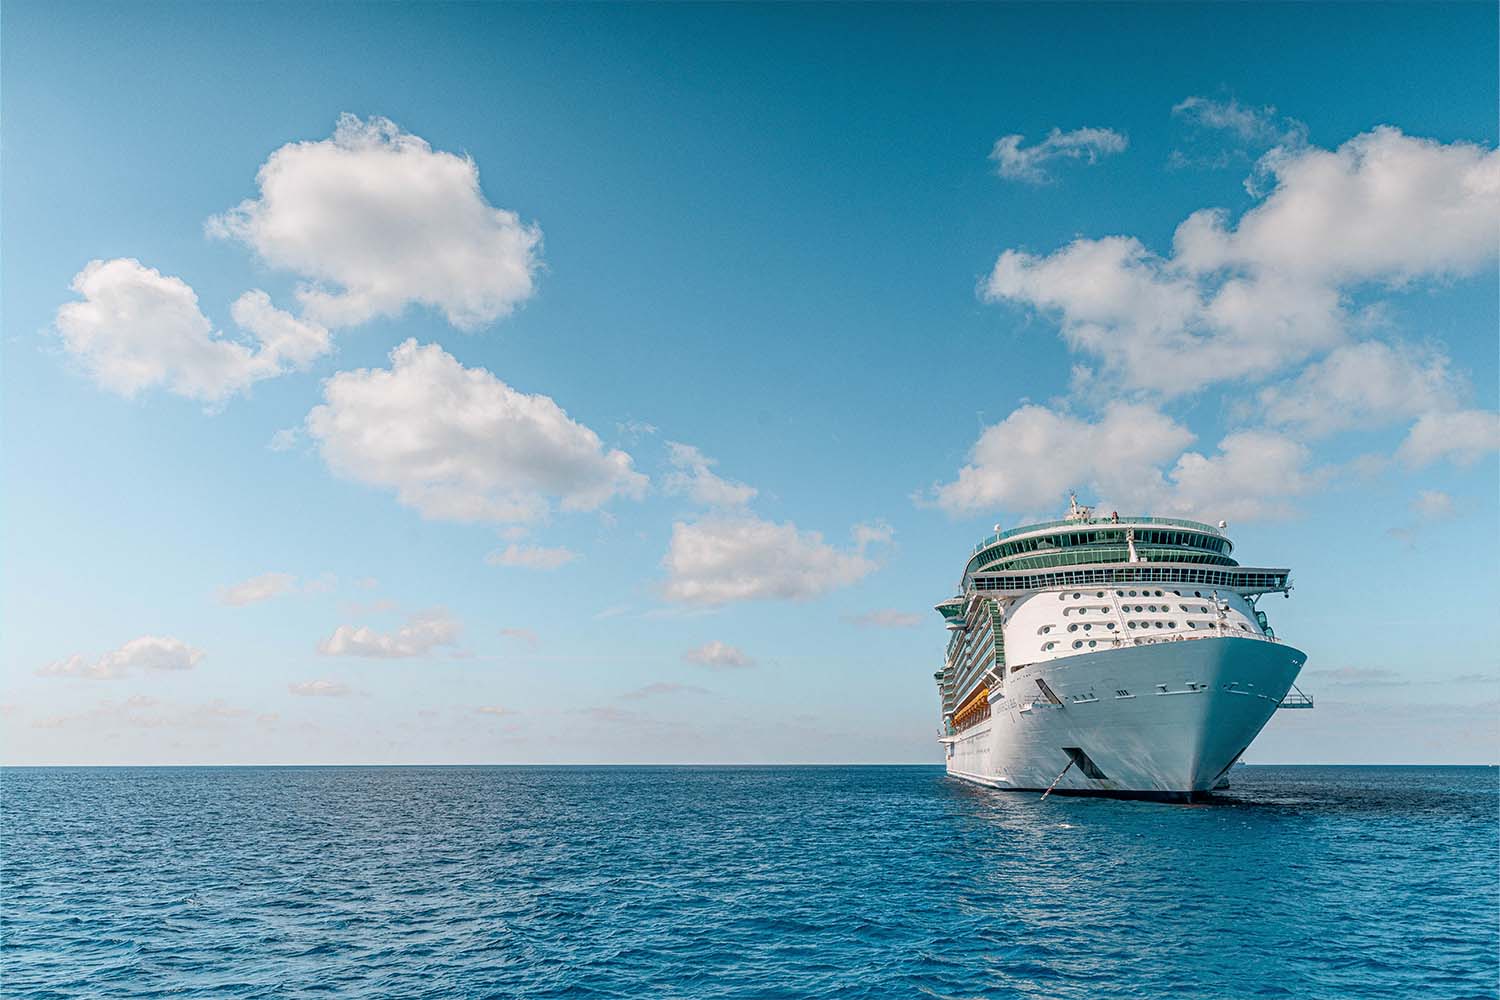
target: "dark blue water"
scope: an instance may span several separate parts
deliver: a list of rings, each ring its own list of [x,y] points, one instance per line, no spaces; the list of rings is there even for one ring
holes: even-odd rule
[[[1495,768],[1243,767],[1224,803],[1190,807],[989,792],[945,779],[938,768],[495,768],[7,769],[3,781],[3,992],[6,997],[464,997],[1331,997],[1496,997],[1500,964],[1500,789]]]

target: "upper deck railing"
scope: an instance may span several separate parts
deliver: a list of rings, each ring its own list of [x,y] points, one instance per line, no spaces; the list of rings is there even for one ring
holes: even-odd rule
[[[1105,526],[1160,525],[1192,529],[1227,538],[1224,532],[1209,524],[1186,519],[1144,516],[1121,517],[1117,521],[1112,518],[1067,519],[1035,523],[1007,530],[991,536],[982,541],[971,550],[971,557],[985,548],[1010,538],[1040,530],[1066,527],[1072,529],[1089,526]]]

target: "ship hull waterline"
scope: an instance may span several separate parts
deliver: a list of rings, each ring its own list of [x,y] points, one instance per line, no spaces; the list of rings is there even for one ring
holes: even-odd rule
[[[948,775],[991,788],[1055,793],[1186,802],[1205,800],[1273,715],[1307,658],[1294,647],[1258,638],[1218,637],[1123,646],[1021,667],[1008,674],[1004,691],[991,697],[991,718],[944,740]]]

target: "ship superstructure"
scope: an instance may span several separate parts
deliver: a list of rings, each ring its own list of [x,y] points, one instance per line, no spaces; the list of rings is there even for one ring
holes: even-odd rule
[[[1074,497],[1065,519],[999,531],[976,546],[964,570],[958,594],[936,605],[950,633],[944,667],[934,675],[940,688],[947,767],[950,774],[995,787],[1194,800],[1221,783],[1278,707],[1310,707],[1311,702],[1292,687],[1306,655],[1278,639],[1257,602],[1266,594],[1290,592],[1289,569],[1239,566],[1223,521],[1216,526],[1178,518],[1097,516]]]

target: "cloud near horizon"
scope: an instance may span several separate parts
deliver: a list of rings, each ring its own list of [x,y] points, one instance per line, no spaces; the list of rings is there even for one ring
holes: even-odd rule
[[[90,661],[80,653],[48,664],[35,671],[40,676],[92,679],[120,679],[140,671],[185,671],[193,668],[204,658],[205,653],[173,637],[146,635],[129,641],[120,647]]]

